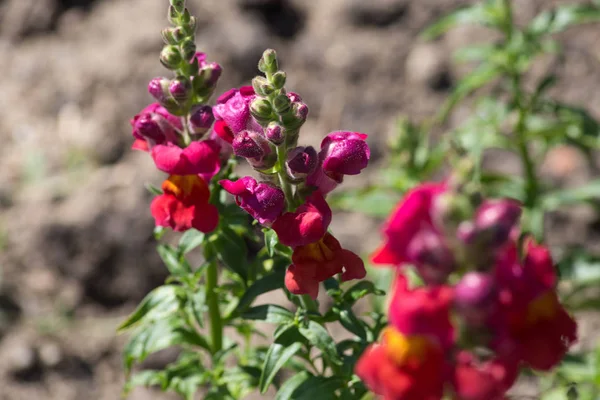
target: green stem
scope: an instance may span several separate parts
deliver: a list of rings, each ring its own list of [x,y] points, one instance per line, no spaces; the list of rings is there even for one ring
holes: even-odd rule
[[[526,184],[524,205],[528,208],[532,208],[537,204],[538,188],[538,181],[535,166],[527,145],[526,119],[530,107],[523,104],[523,99],[524,95],[521,89],[521,76],[516,73],[513,77],[514,100],[518,108],[518,119],[515,128],[515,132],[517,136],[517,143],[519,152],[525,172]]]
[[[285,145],[281,145],[276,147],[277,160],[278,165],[277,169],[277,173],[280,183],[282,189],[285,195],[287,207],[287,211],[292,211],[296,208],[295,200],[291,184],[288,182],[286,168],[285,164],[287,159],[287,151]]]
[[[188,117],[186,113],[186,116],[181,117],[182,127],[183,125],[182,133],[182,137],[184,146],[187,147],[191,142],[191,137],[190,133],[188,129]]]
[[[315,300],[314,300],[308,295],[300,295],[299,297],[298,295],[301,304],[304,309],[309,312],[314,312],[318,313],[318,307]]]
[[[206,289],[207,303],[209,311],[210,324],[211,342],[213,354],[221,350],[222,348],[223,330],[223,326],[218,296],[216,290],[218,282],[218,278],[217,263],[214,261],[208,265],[206,275]]]

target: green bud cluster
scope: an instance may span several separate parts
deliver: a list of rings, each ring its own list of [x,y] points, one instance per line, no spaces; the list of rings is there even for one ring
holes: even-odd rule
[[[171,0],[168,15],[168,20],[174,27],[165,28],[162,32],[163,39],[166,44],[160,56],[160,61],[167,69],[175,71],[178,75],[191,76],[195,75],[199,66],[192,62],[196,53],[195,37],[196,23],[196,18],[191,15],[189,11],[185,6],[185,0]]]

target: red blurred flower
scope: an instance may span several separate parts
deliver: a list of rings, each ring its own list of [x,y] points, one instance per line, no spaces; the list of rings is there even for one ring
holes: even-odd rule
[[[277,218],[272,226],[278,236],[280,242],[285,245],[291,247],[302,246],[316,242],[324,236],[332,219],[332,212],[320,191],[316,191],[309,196],[304,204],[298,207],[296,211],[292,212],[287,212]]]
[[[466,351],[461,351],[456,358],[456,364],[454,368],[452,382],[455,393],[454,399],[461,400],[501,400],[505,399],[505,394],[514,383],[518,375],[518,359],[514,357],[500,357],[486,361],[480,362],[470,353]]]
[[[441,183],[424,183],[408,192],[391,215],[387,222],[383,232],[386,238],[384,245],[378,249],[372,257],[373,264],[388,264],[399,265],[412,262],[409,252],[409,247],[414,238],[423,230],[435,231],[430,212],[434,198],[446,189],[445,185]]]
[[[441,347],[450,349],[454,340],[454,329],[450,319],[450,311],[453,301],[453,289],[448,286],[427,286],[410,289],[406,276],[399,274],[396,279],[388,313],[390,324],[400,331],[407,335],[426,335],[438,341]]]
[[[558,364],[570,347],[577,339],[577,324],[560,303],[555,288],[556,276],[549,250],[543,246],[536,244],[532,239],[525,244],[525,253],[523,261],[519,261],[516,246],[508,248],[496,268],[497,279],[500,289],[500,299],[509,335],[516,345],[521,358],[534,369],[549,370]]]
[[[219,218],[217,208],[213,205],[209,203],[209,190],[205,181],[197,175],[187,175],[185,176],[173,175],[162,183],[163,194],[156,197],[151,204],[151,212],[154,218],[157,226],[170,227],[176,231],[184,231],[193,228],[206,233],[212,231],[217,227]]]
[[[440,400],[443,394],[444,384],[444,377],[447,367],[445,363],[443,350],[435,341],[431,341],[429,337],[418,335],[406,335],[393,328],[387,328],[383,333],[381,344],[375,344],[366,349],[355,367],[355,372],[373,392],[382,396],[384,400]]]
[[[365,278],[366,272],[362,259],[354,253],[342,248],[338,240],[327,232],[324,237],[316,242],[301,246],[295,247],[292,257],[293,264],[288,268],[285,279],[285,284],[289,291],[295,294],[308,294],[313,298],[317,298],[319,283],[340,273],[343,281]]]

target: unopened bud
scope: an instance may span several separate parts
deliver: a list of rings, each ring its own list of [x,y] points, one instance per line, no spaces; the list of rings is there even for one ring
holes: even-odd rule
[[[272,110],[271,105],[267,100],[258,98],[251,103],[250,110],[252,115],[256,118],[258,122],[270,121],[272,117]]]
[[[181,53],[184,60],[188,62],[193,60],[196,54],[196,46],[193,40],[189,39],[186,39],[181,45]]]
[[[261,72],[268,73],[273,73],[277,72],[279,68],[278,66],[277,55],[274,49],[268,49],[264,51],[264,52],[258,64],[258,68]]]
[[[185,6],[185,0],[170,0],[170,4],[177,10],[181,12],[182,12]]]
[[[151,80],[148,85],[148,92],[155,98],[157,102],[170,111],[174,108],[176,108],[177,104],[173,98],[171,97],[169,92],[170,80],[166,78],[162,77],[158,77]]]
[[[163,39],[164,42],[169,45],[175,45],[179,42],[178,41],[175,37],[175,33],[174,32],[176,28],[166,28],[161,31],[161,35]]]
[[[276,123],[272,123],[267,126],[267,127],[265,131],[265,135],[268,140],[272,143],[276,145],[282,144],[285,138],[282,127]]]
[[[218,81],[221,75],[222,71],[222,67],[218,63],[214,62],[209,62],[202,66],[202,64],[197,78],[203,87],[210,88],[214,88]]]
[[[264,97],[271,95],[274,91],[275,89],[265,78],[261,76],[256,76],[252,81],[252,85],[254,90],[257,95]]]
[[[192,109],[190,114],[189,121],[189,126],[190,130],[193,134],[200,135],[204,134],[209,130],[213,123],[215,118],[212,111],[212,107],[208,105],[201,105]]]
[[[177,47],[172,45],[164,47],[160,55],[160,60],[163,65],[168,69],[172,70],[177,69],[180,65],[182,61],[182,57]]]
[[[289,112],[281,116],[282,126],[288,131],[296,131],[303,125],[307,118],[308,114],[308,107],[303,103],[294,103],[292,109],[293,112]]]
[[[170,5],[168,11],[168,20],[171,24],[176,25],[178,25],[178,20],[180,16],[181,8],[179,8],[173,5]]]
[[[192,86],[190,81],[185,77],[180,76],[173,80],[171,82],[169,86],[169,92],[172,97],[180,104],[184,104],[190,99]]]
[[[412,239],[407,249],[408,256],[415,265],[421,276],[424,281],[429,284],[440,284],[445,283],[449,275],[454,271],[456,264],[453,255],[439,234],[431,230],[422,230]]]
[[[285,86],[286,80],[286,73],[282,71],[277,71],[271,78],[271,82],[275,89],[281,89]]]
[[[500,200],[488,200],[481,205],[476,212],[474,223],[477,233],[484,236],[489,244],[496,247],[501,246],[508,240],[510,234],[518,223],[521,215],[521,207],[518,202],[508,199]]]
[[[286,165],[287,169],[289,175],[296,179],[301,179],[312,173],[316,169],[318,161],[318,156],[316,150],[311,146],[306,147],[296,147],[288,153],[288,157]]]
[[[291,106],[291,102],[287,96],[282,94],[277,96],[273,99],[273,107],[276,113],[279,114],[283,114],[289,111]]]
[[[195,17],[191,16],[189,22],[185,23],[182,25],[182,29],[186,36],[194,36],[196,29],[197,21]]]
[[[188,24],[191,20],[191,14],[187,8],[184,8],[183,12],[181,14],[181,20],[184,24]]]
[[[463,276],[455,288],[455,295],[454,300],[456,309],[468,326],[480,327],[486,324],[492,315],[498,299],[495,281],[492,275],[486,273],[476,272],[469,272]]]
[[[292,103],[301,103],[302,101],[302,99],[299,94],[298,94],[294,92],[289,92],[286,94]]]
[[[270,150],[270,148],[264,137],[255,132],[249,131],[242,131],[235,136],[232,143],[233,150],[235,155],[246,158],[255,158],[259,159],[265,156]]]

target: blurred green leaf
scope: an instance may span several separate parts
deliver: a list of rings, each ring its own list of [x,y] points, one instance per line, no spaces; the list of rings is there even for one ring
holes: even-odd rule
[[[600,199],[600,179],[594,180],[578,188],[572,188],[550,192],[543,197],[542,203],[544,210],[554,210],[562,206],[581,203],[597,203]]]
[[[564,5],[552,10],[544,11],[534,18],[529,24],[526,29],[526,33],[535,37],[550,34],[561,32],[571,26],[600,21],[600,7],[597,5]]]
[[[264,394],[268,388],[278,372],[286,363],[290,359],[302,348],[302,343],[294,343],[287,347],[277,343],[273,343],[268,350],[262,370],[262,372],[259,383],[260,392]]]
[[[313,376],[306,380],[296,389],[292,398],[295,400],[334,400],[338,399],[336,391],[346,386],[346,380],[342,377],[330,376],[332,377]]]
[[[285,271],[283,270],[275,270],[255,282],[245,291],[236,308],[233,313],[224,317],[226,319],[230,319],[238,315],[242,312],[259,296],[263,294],[280,288],[283,286]]]
[[[193,250],[202,244],[205,238],[205,234],[193,228],[186,231],[181,237],[179,241],[179,250],[181,254],[185,254]]]
[[[270,304],[266,304],[253,307],[241,314],[244,319],[264,321],[270,323],[281,324],[295,320],[294,319],[294,314],[288,310],[278,305]]]
[[[369,294],[385,295],[385,292],[375,287],[374,283],[367,280],[362,280],[355,284],[351,287],[344,293],[343,298],[344,303],[350,306],[354,305],[355,302]]]
[[[163,193],[163,191],[159,188],[149,183],[148,182],[145,186],[148,191],[152,194],[157,195],[162,195]]]
[[[336,346],[335,342],[324,327],[318,323],[313,321],[309,321],[307,326],[300,326],[299,329],[300,333],[314,346],[321,350],[330,361],[338,365],[342,365],[342,361],[337,352]]]
[[[171,275],[177,277],[181,277],[187,275],[192,272],[191,267],[184,257],[179,257],[179,254],[178,250],[169,245],[165,244],[161,244],[156,248],[159,254],[169,271]]]
[[[338,209],[357,212],[376,217],[386,217],[393,209],[399,198],[398,194],[388,192],[384,190],[367,188],[367,189],[354,190],[342,192],[331,196],[328,200],[331,206]]]
[[[134,312],[119,326],[118,330],[121,331],[127,330],[143,320],[154,320],[161,319],[176,312],[186,298],[186,293],[182,287],[174,285],[163,285],[155,289],[146,296]]]
[[[226,267],[239,276],[245,281],[247,280],[247,269],[248,265],[247,254],[247,247],[242,237],[230,228],[225,226],[221,226],[218,231],[211,235],[209,239],[209,245],[216,256]]]
[[[428,40],[432,40],[453,28],[460,25],[471,24],[485,24],[487,20],[487,16],[484,2],[475,5],[458,9],[449,14],[444,16],[429,26],[420,34],[423,39]]]
[[[313,376],[308,373],[309,372],[303,371],[299,373],[294,375],[287,380],[281,387],[278,391],[274,400],[296,400],[295,393],[296,389],[306,381]]]

